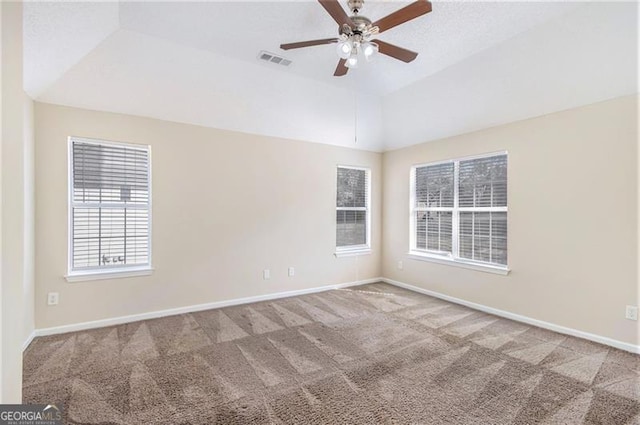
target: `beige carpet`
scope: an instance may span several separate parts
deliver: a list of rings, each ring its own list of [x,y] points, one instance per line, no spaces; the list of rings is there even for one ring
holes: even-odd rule
[[[61,403],[67,423],[90,424],[286,424],[381,423],[422,424],[640,424],[640,357],[601,345],[510,321],[384,284],[372,284],[359,287],[152,320],[82,332],[37,338],[24,354],[24,403]]]

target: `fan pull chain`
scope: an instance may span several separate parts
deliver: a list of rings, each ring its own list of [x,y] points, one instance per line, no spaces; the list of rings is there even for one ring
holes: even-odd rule
[[[357,87],[355,87],[355,79],[354,82],[354,144],[358,143],[357,135],[358,121],[358,94]]]
[[[354,112],[355,110],[354,127],[354,144],[357,144],[358,141],[357,136],[358,119],[357,106],[357,94],[356,96],[355,105]]]

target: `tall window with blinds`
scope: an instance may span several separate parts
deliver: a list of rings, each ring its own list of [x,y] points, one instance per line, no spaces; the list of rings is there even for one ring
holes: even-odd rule
[[[337,191],[336,214],[336,244],[338,252],[343,251],[365,250],[370,248],[370,235],[369,231],[370,215],[370,170],[363,168],[339,166],[337,170]]]
[[[412,167],[411,176],[411,226],[411,251],[415,254],[435,255],[456,260],[507,267],[507,153],[502,154],[449,161]]]
[[[454,165],[450,162],[426,167],[420,167],[415,170],[415,196],[413,218],[416,224],[415,235],[415,249],[440,253],[452,253],[452,220],[454,208]]]
[[[150,211],[151,201],[150,178],[150,152],[148,146],[123,144],[75,138],[70,138],[70,274],[88,272],[110,272],[150,268]]]

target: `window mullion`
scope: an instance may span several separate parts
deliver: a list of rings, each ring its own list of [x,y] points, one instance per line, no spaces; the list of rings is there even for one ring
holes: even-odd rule
[[[102,265],[101,264],[102,258],[102,208],[99,208],[98,211],[98,262],[98,266]]]
[[[409,201],[410,205],[409,208],[410,214],[409,221],[410,225],[409,234],[409,240],[410,250],[414,250],[417,249],[417,222],[416,218],[417,212],[416,203],[416,194],[417,190],[416,181],[416,171],[415,167],[412,167],[410,173],[410,197]]]
[[[143,204],[115,203],[107,203],[87,202],[83,202],[71,201],[71,208],[94,208],[117,209],[124,209],[122,208],[131,209],[150,210],[148,202]]]
[[[124,211],[123,219],[124,221],[124,227],[123,225],[124,234],[123,243],[124,247],[123,251],[124,255],[124,264],[127,264],[127,209],[125,206]]]
[[[492,234],[493,236],[493,225],[492,220],[493,216],[490,212],[489,215],[489,262],[493,262],[493,246],[492,248],[493,239]],[[493,190],[493,185],[492,187],[492,192]]]
[[[452,215],[452,254],[454,258],[459,258],[459,161],[454,161],[454,205]]]
[[[442,228],[441,224],[442,220],[442,214],[438,214],[438,250],[442,251],[441,247],[442,235]]]
[[[459,207],[458,210],[462,212],[507,212],[507,207]]]
[[[336,207],[336,210],[339,211],[368,211],[368,207]]]
[[[471,216],[471,259],[475,261],[475,244],[476,236],[475,229],[476,217],[476,213],[472,211]]]

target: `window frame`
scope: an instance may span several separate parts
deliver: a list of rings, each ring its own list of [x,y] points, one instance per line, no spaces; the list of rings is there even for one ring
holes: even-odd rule
[[[365,236],[365,244],[343,246],[339,247],[337,244],[337,220],[333,218],[336,226],[335,237],[335,251],[334,255],[337,257],[371,254],[371,170],[369,167],[345,165],[338,164],[335,169],[335,176],[336,188],[334,192],[335,198],[334,217],[335,217],[338,211],[366,211]],[[337,207],[337,201],[338,188],[337,181],[338,173],[340,168],[365,171],[366,191],[366,207]]]
[[[508,187],[508,151],[497,151],[488,153],[413,165],[410,170],[409,223],[409,247],[408,258],[426,261],[432,261],[438,263],[458,266],[471,269],[506,275],[511,271],[508,266],[509,258],[506,265],[464,258],[459,256],[460,244],[460,212],[507,212],[507,227],[509,222],[508,206],[510,197],[507,197],[507,206],[501,207],[459,207],[459,179],[460,163],[466,161],[504,155],[507,155],[507,189]],[[454,164],[454,179],[453,207],[416,207],[416,169],[424,167],[433,166],[442,164]],[[417,248],[416,243],[416,233],[417,229],[416,216],[417,211],[452,211],[452,230],[451,253]],[[507,253],[508,251],[508,235],[507,231]]]
[[[67,230],[68,244],[68,256],[66,280],[71,282],[151,275],[153,270],[152,263],[152,159],[151,145],[147,145],[73,136],[68,136],[68,154],[67,208],[68,224]],[[98,266],[79,269],[73,269],[73,262],[74,248],[73,241],[73,208],[86,206],[86,204],[74,202],[73,197],[73,184],[74,180],[73,167],[73,146],[74,142],[106,146],[125,147],[136,149],[146,149],[148,156],[148,203],[146,208],[148,212],[148,260],[147,264],[115,267],[104,267]],[[121,208],[122,204],[104,203],[105,207],[116,207]],[[103,203],[96,203],[102,206]],[[145,209],[139,207],[134,208]]]

